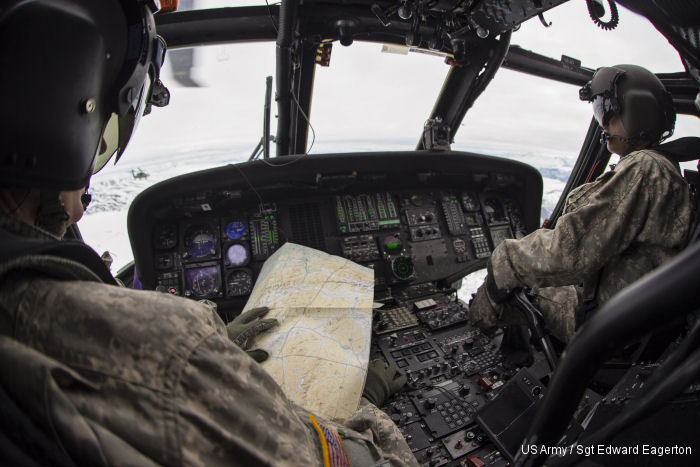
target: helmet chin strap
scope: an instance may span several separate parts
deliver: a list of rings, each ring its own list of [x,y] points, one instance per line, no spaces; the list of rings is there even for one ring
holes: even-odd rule
[[[60,198],[59,190],[52,190],[42,189],[40,195],[40,202],[35,224],[39,227],[60,238],[64,236],[67,230],[69,216]]]

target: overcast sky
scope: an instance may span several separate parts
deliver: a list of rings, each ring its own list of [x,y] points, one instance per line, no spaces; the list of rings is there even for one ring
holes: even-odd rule
[[[418,54],[402,55],[382,53],[380,44],[355,42],[350,48],[335,43],[329,68],[318,67],[310,118],[316,137],[312,153],[363,150],[414,149],[424,122],[429,115],[448,69],[441,58]],[[200,88],[179,88],[165,70],[164,80],[172,92],[171,104],[144,118],[120,165],[131,166],[159,160],[164,156],[185,158],[193,153],[228,152],[234,160],[246,159],[261,137],[265,76],[274,75],[275,45],[271,42],[246,45],[212,46],[198,49],[193,74],[204,86]],[[590,106],[578,100],[576,87],[502,69],[469,113],[456,137],[453,149],[477,151],[496,154],[537,157],[541,164],[562,163],[576,156],[590,119]],[[677,54],[660,34],[644,19],[620,7],[620,25],[615,31],[604,31],[595,26],[588,16],[585,0],[573,0],[544,14],[553,25],[547,29],[534,17],[513,34],[511,43],[556,59],[563,54],[579,59],[586,68],[634,62],[658,72],[682,71],[683,67]],[[678,134],[698,134],[699,123],[693,118],[679,121]],[[197,7],[260,3],[194,0]],[[273,134],[276,126],[273,103]]]

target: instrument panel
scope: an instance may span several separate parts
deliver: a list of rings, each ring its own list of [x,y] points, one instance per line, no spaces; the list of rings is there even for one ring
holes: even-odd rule
[[[335,254],[375,269],[377,291],[408,283],[437,281],[457,274],[469,265],[477,266],[489,257],[493,248],[506,239],[527,233],[521,219],[521,211],[514,199],[504,194],[429,190],[393,191],[324,196],[298,200],[282,200],[240,209],[236,212],[204,212],[200,215],[166,220],[153,226],[152,245],[156,288],[166,287],[170,293],[198,299],[224,300],[248,296],[262,263],[286,241],[296,242]],[[301,210],[316,213],[315,222],[297,214]]]
[[[533,169],[511,161],[450,152],[443,172],[435,171],[433,162],[447,157],[439,152],[435,155],[408,153],[402,156],[393,154],[376,155],[376,162],[385,162],[389,171],[374,163],[372,168],[361,173],[357,168],[369,161],[366,155],[310,156],[301,159],[312,168],[295,178],[293,173],[281,182],[273,177],[284,172],[255,162],[186,175],[154,186],[138,196],[129,213],[129,231],[139,277],[145,287],[191,298],[213,300],[223,309],[239,309],[250,293],[264,261],[287,240],[341,256],[375,270],[375,296],[390,296],[393,290],[420,283],[450,283],[483,266],[493,250],[503,240],[527,234],[537,223],[532,206],[541,197],[541,179]],[[243,184],[235,180],[225,184],[225,174],[242,174],[250,171]],[[530,187],[539,188],[532,203],[525,203],[524,191]],[[411,162],[416,171],[407,176],[402,160]],[[252,168],[271,173],[258,179]],[[322,171],[331,162],[334,169],[331,173]],[[314,183],[307,183],[308,174],[314,175]],[[183,192],[181,186],[191,187],[191,191]]]

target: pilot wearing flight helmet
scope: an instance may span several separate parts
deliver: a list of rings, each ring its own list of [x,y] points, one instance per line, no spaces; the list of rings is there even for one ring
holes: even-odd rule
[[[604,303],[619,291],[668,260],[685,246],[691,227],[692,208],[687,185],[681,175],[678,163],[665,156],[659,144],[674,133],[675,115],[671,96],[653,73],[634,64],[599,68],[591,80],[580,91],[580,99],[592,103],[594,116],[603,131],[602,138],[610,152],[620,156],[619,164],[596,179],[573,190],[567,198],[564,212],[553,229],[540,229],[521,239],[506,240],[495,249],[488,262],[486,278],[473,300],[470,309],[471,315],[483,328],[521,322],[519,314],[507,304],[510,289],[531,287],[536,294],[537,305],[543,313],[545,328],[562,341],[569,341],[585,316],[583,311]]]
[[[261,325],[258,314],[227,328],[210,306],[167,294],[119,288],[99,257],[82,242],[59,240],[68,226],[82,216],[89,178],[112,157],[120,158],[139,119],[152,105],[165,106],[170,95],[159,79],[166,43],[156,35],[153,15],[159,2],[139,0],[9,0],[0,9],[0,403],[3,409],[0,457],[2,464],[40,465],[111,464],[150,465],[321,465],[330,458],[337,465],[371,465],[388,459],[393,465],[418,465],[400,432],[385,414],[366,401],[342,426],[316,417],[291,403],[273,379],[237,345],[270,326]],[[404,382],[389,368],[371,367],[364,396],[375,405]]]

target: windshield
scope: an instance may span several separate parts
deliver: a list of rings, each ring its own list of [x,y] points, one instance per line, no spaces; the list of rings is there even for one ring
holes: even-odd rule
[[[444,57],[420,53],[409,53],[408,48],[356,42],[350,47],[333,44],[330,67],[317,67],[310,119],[317,138],[311,153],[399,150],[414,150],[418,142],[424,125],[450,67],[444,64]]]
[[[275,42],[208,46],[169,52],[161,77],[171,91],[171,104],[155,110],[143,120],[118,166],[109,165],[92,179],[91,188],[94,200],[80,224],[85,241],[100,253],[108,249],[114,257],[113,272],[133,259],[126,231],[126,213],[133,198],[146,187],[177,175],[223,164],[247,161],[261,139],[266,77],[275,75]],[[399,54],[383,52],[383,44],[355,42],[350,48],[334,43],[329,67],[317,67],[310,116],[309,144],[311,153],[400,150],[414,150],[449,68],[442,58],[418,53]],[[578,88],[502,68],[465,118],[455,137],[452,149],[514,158],[538,168],[544,179],[542,218],[546,218],[556,203],[576,159],[591,118],[590,106],[578,100]],[[682,71],[681,61],[666,40],[644,19],[620,8],[620,26],[614,31],[601,31],[590,21],[584,2],[569,2],[544,14],[553,25],[546,29],[536,17],[513,33],[511,44],[557,59],[564,53],[578,59],[588,68],[621,63],[637,63],[659,72]],[[675,137],[700,134],[700,126],[696,117],[679,117]],[[273,82],[271,133],[275,134],[276,126]],[[195,2],[193,7],[222,6],[220,2]]]

